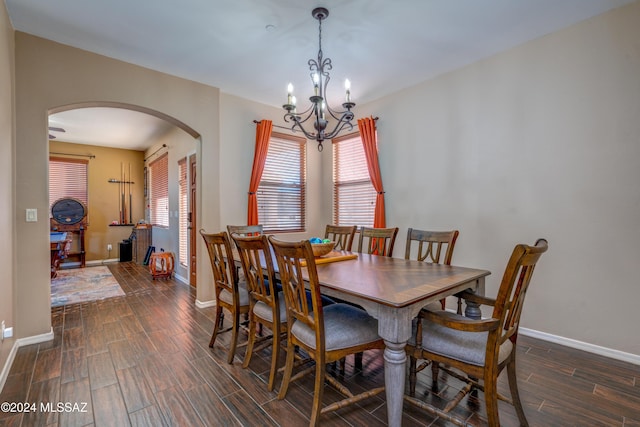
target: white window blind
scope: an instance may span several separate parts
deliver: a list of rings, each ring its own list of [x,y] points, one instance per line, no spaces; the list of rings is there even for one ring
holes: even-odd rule
[[[334,199],[333,209],[335,225],[352,225],[373,227],[376,198],[376,192],[371,182],[361,138],[359,133],[344,136],[333,140],[333,165]]]
[[[150,163],[149,167],[150,175],[150,220],[152,225],[167,227],[169,226],[168,203],[169,203],[168,184],[168,155],[164,153],[161,157]]]
[[[74,198],[80,201],[87,207],[88,201],[88,161],[86,160],[51,157],[49,163],[49,211],[54,202],[62,198]]]
[[[306,162],[306,141],[302,138],[272,132],[265,165],[257,193],[258,213],[259,223],[263,225],[265,232],[299,232],[305,230]]]
[[[188,192],[187,169],[187,163],[185,157],[178,162],[179,176],[178,186],[179,188],[179,261],[182,265],[186,266],[188,262],[187,258],[188,220]]]

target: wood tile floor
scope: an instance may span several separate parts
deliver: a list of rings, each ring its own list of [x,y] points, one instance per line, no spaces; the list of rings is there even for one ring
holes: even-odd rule
[[[174,280],[151,280],[145,268],[130,262],[109,265],[127,296],[52,309],[53,341],[20,348],[0,397],[0,402],[28,402],[37,406],[37,411],[22,414],[0,412],[0,426],[307,426],[313,387],[312,377],[294,384],[284,401],[277,401],[275,392],[267,392],[265,383],[269,367],[269,349],[253,358],[249,369],[241,369],[243,350],[239,350],[234,365],[226,364],[226,336],[212,349],[208,348],[215,310],[196,308],[194,290]],[[640,426],[640,367],[522,336],[520,340],[518,378],[530,426]],[[321,418],[321,426],[386,426],[385,400],[383,394]],[[348,358],[344,379],[356,389],[384,383],[384,375],[380,352],[369,352],[365,354],[363,371],[356,371]],[[429,373],[420,373],[417,395],[436,404],[441,404],[441,397],[454,394],[458,385],[452,378],[442,377],[439,396],[429,393]],[[451,425],[405,403],[403,426],[446,426]],[[468,398],[456,411],[474,424],[485,425],[483,402]],[[500,413],[503,426],[515,426],[518,422],[512,407],[503,405]],[[327,385],[324,402],[337,399],[337,392]],[[48,401],[63,411],[43,411],[40,405]],[[502,392],[508,395],[505,379],[501,379]]]

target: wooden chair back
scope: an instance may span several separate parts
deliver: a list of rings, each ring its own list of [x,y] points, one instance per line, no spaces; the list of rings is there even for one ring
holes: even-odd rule
[[[409,228],[407,235],[405,255],[405,259],[411,259],[411,252],[412,246],[416,246],[412,242],[417,242],[417,250],[415,259],[432,263],[439,264],[451,265],[451,262],[456,241],[459,234],[458,230],[448,231],[428,231]]]
[[[497,359],[499,346],[508,339],[516,343],[520,319],[524,301],[535,266],[542,254],[547,251],[548,245],[546,239],[538,239],[534,246],[519,244],[514,249],[505,270],[495,303],[492,318],[499,319],[501,327],[495,331],[495,338],[490,331],[488,347],[493,346],[491,353],[495,353]]]
[[[316,342],[316,350],[319,357],[325,354],[323,308],[314,255],[310,242],[306,240],[298,242],[285,242],[270,236],[269,240],[272,246],[277,262],[280,279],[286,301],[285,305],[287,309],[287,321],[290,326],[296,321],[302,322],[315,332]],[[304,271],[307,271],[309,291],[305,287]]]
[[[232,237],[236,244],[247,284],[247,289],[252,298],[257,301],[261,301],[278,311],[278,304],[277,295],[275,284],[276,283],[272,257],[268,240],[265,235],[249,236],[242,236],[235,234]]]
[[[263,227],[262,223],[257,225],[227,225],[227,230],[229,235],[231,236],[235,234],[243,236],[254,235],[259,235],[263,234]]]
[[[334,250],[338,250],[351,251],[354,238],[357,229],[357,225],[351,226],[347,226],[327,225],[325,231],[324,239],[329,239],[335,242]]]
[[[209,234],[203,230],[199,230],[205,242],[208,252],[214,276],[214,285],[217,301],[220,293],[224,288],[233,295],[234,305],[239,307],[238,286],[238,277],[236,268],[233,265],[233,261],[226,260],[233,260],[232,250],[229,238],[226,232]]]
[[[398,228],[378,228],[362,227],[360,231],[358,248],[358,252],[383,256],[391,257],[396,237],[398,232]]]

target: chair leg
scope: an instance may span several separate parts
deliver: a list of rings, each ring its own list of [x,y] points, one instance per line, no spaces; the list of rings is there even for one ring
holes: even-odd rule
[[[216,339],[224,317],[222,310],[222,307],[218,305],[216,308],[216,314],[214,323],[214,327],[209,345],[210,348],[213,348]]]
[[[438,385],[439,367],[439,363],[434,361],[433,360],[431,364],[432,376],[432,391],[437,393],[439,388]]]
[[[444,298],[440,300],[440,302],[442,310],[445,310],[446,308],[446,298],[445,300]]]
[[[513,359],[507,366],[508,379],[512,400],[518,416],[521,426],[527,427],[528,424],[520,398],[519,393],[517,382],[516,368],[515,355],[512,355]]]
[[[414,356],[410,356],[410,363],[409,384],[409,395],[411,396],[415,396],[415,391],[417,378],[416,373],[416,368],[417,360]]]
[[[272,360],[269,377],[268,386],[268,390],[271,391],[273,390],[278,367],[279,363],[280,347],[281,339],[281,334],[279,330],[279,327],[276,323],[273,327],[274,331],[272,331],[273,335],[272,350]]]
[[[356,370],[362,370],[363,368],[363,353],[361,352],[354,354],[354,366]]]
[[[316,360],[316,373],[314,389],[312,408],[310,419],[310,426],[314,426],[318,425],[318,421],[321,414],[322,399],[323,399],[324,384],[326,368],[323,360]]]
[[[232,365],[235,354],[240,326],[240,316],[238,312],[234,310],[233,315],[232,333],[228,357],[226,362]]]
[[[251,314],[249,320],[249,333],[247,347],[242,367],[246,369],[249,365],[252,355],[255,342],[256,326],[255,316]]]
[[[500,427],[499,418],[498,406],[497,389],[497,376],[489,374],[485,375],[484,382],[484,391],[486,406],[487,418],[489,427]]]
[[[294,358],[296,349],[294,345],[290,344],[292,342],[289,336],[288,338],[287,351],[287,355],[283,377],[280,389],[278,396],[278,400],[281,400],[285,398],[291,378],[294,364]]]

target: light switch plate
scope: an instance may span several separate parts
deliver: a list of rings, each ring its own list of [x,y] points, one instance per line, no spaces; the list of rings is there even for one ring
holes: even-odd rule
[[[37,222],[37,209],[33,209],[27,208],[26,211],[26,222]]]

